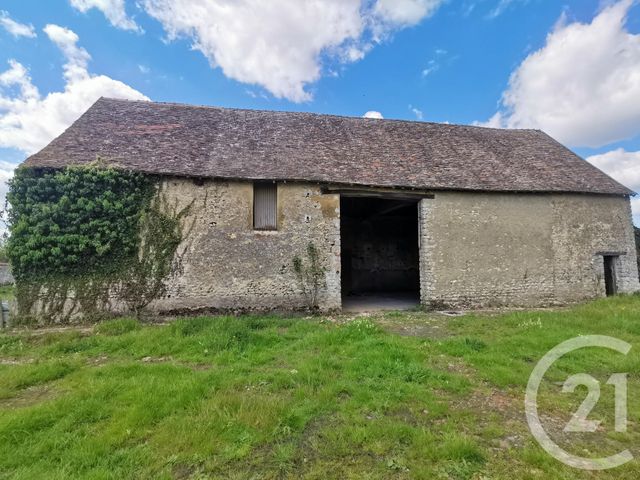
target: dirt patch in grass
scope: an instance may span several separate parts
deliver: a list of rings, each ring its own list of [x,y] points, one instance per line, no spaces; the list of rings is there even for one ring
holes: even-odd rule
[[[0,365],[21,365],[30,364],[34,362],[34,359],[28,358],[0,358]]]
[[[486,430],[499,419],[497,423],[501,426],[502,434],[492,440],[493,447],[499,449],[522,448],[530,435],[526,420],[522,399],[518,395],[486,386],[474,391],[467,402],[463,402],[461,406],[472,409],[477,415],[480,420],[481,429]]]
[[[26,332],[31,336],[41,336],[50,334],[72,332],[77,332],[83,335],[88,335],[92,334],[94,330],[94,326],[78,325],[74,325],[70,326],[50,327],[22,329],[24,328],[18,328],[7,331],[8,334],[23,334]]]
[[[183,480],[191,478],[192,479],[198,468],[198,467],[182,463],[180,463],[173,466],[171,470],[172,472],[172,477],[176,480]]]
[[[169,364],[186,367],[191,369],[195,371],[202,371],[209,370],[214,367],[211,364],[186,362],[177,360],[170,356],[163,356],[159,357],[147,356],[138,360],[142,363],[147,364]]]
[[[390,312],[380,316],[373,318],[386,332],[402,336],[436,339],[442,339],[451,336],[451,333],[447,326],[448,321],[450,321],[451,317],[437,313],[411,312]]]
[[[328,416],[320,416],[307,423],[303,431],[297,440],[296,451],[292,464],[303,470],[307,463],[315,463],[318,459],[320,455],[318,451],[318,446],[323,440],[322,431],[331,426],[332,422],[335,422],[335,418]]]
[[[37,385],[20,390],[16,395],[8,398],[0,399],[0,409],[22,408],[42,403],[51,400],[60,396],[61,391],[57,389],[51,384],[43,384],[41,385]]]
[[[110,358],[106,355],[101,355],[97,357],[91,357],[87,359],[86,364],[92,366],[97,366],[97,367],[105,365],[109,362]]]
[[[468,411],[476,417],[478,422],[468,433],[482,434],[484,432],[489,436],[492,449],[497,450],[506,450],[523,447],[527,438],[531,436],[529,432],[524,409],[524,398],[520,393],[498,388],[486,382],[481,382],[469,395],[452,400],[453,410]],[[445,367],[447,371],[461,375],[472,381],[478,377],[477,371],[458,358],[452,362],[450,358]],[[497,424],[501,426],[500,431],[490,431]]]
[[[604,424],[600,424],[594,432],[568,432],[564,430],[570,418],[570,414],[563,409],[559,412],[552,411],[540,413],[540,420],[550,438],[563,449],[576,455],[587,457],[601,457],[616,454],[621,450],[620,438],[606,433],[608,427]],[[625,446],[632,450],[634,455],[638,455],[637,442],[632,432],[637,432],[637,424],[629,419],[627,430],[630,435],[624,434],[624,438],[627,442]]]
[[[166,357],[154,357],[148,356],[143,358],[139,360],[143,363],[172,363],[174,362],[173,358],[168,356]]]

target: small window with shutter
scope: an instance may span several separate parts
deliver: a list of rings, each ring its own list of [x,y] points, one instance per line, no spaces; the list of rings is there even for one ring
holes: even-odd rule
[[[253,191],[254,195],[253,222],[255,230],[277,230],[277,184],[273,182],[261,182],[259,183],[254,183]]]

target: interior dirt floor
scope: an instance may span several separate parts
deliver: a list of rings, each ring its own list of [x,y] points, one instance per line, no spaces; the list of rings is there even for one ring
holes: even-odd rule
[[[343,312],[364,312],[379,311],[410,310],[416,308],[420,305],[420,300],[415,292],[375,292],[377,293],[363,294],[344,297],[342,308]]]

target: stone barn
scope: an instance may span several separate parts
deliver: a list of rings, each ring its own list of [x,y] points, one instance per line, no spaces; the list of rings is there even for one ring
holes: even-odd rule
[[[283,112],[242,110],[108,99],[102,98],[64,133],[23,164],[30,167],[56,168],[93,162],[98,157],[108,164],[162,178],[164,191],[176,204],[191,205],[192,226],[180,273],[168,280],[167,294],[151,305],[158,312],[221,310],[287,310],[305,307],[307,299],[293,265],[296,255],[304,260],[310,243],[314,245],[321,268],[317,304],[321,310],[338,310],[381,299],[393,305],[421,304],[438,308],[497,306],[537,306],[566,303],[639,289],[629,190],[539,130],[505,130],[467,126]]]

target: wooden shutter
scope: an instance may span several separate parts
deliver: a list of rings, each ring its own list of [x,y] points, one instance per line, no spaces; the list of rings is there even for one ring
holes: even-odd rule
[[[277,183],[254,183],[254,213],[253,215],[254,229],[259,230],[277,230]]]

